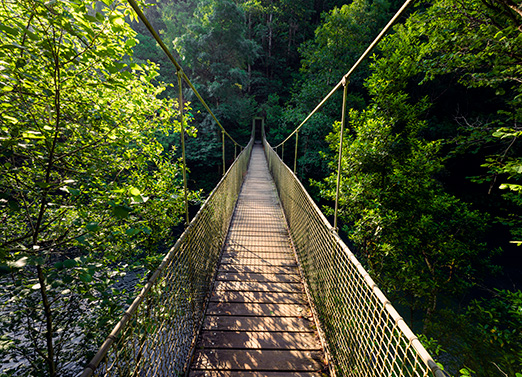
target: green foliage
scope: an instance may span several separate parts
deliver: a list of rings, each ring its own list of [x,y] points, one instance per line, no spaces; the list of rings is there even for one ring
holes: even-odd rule
[[[285,130],[293,130],[334,86],[357,60],[385,23],[389,14],[389,4],[385,1],[372,2],[364,0],[358,0],[323,14],[321,24],[315,31],[315,37],[300,46],[299,51],[302,56],[300,74],[294,84],[294,94],[278,125],[280,130],[273,129],[274,136],[282,134],[280,141],[289,134]],[[341,94],[337,93],[323,106],[321,113],[310,119],[300,134],[300,140],[298,167],[299,174],[309,178],[320,179],[329,172],[326,165],[319,155],[329,153],[329,148],[323,140],[330,131],[332,123],[341,118]],[[363,82],[369,73],[366,62],[359,71],[353,76],[349,85],[350,90],[346,106],[359,109],[365,106],[366,91],[363,87]],[[292,149],[294,145],[288,145],[284,148]]]
[[[382,26],[386,23],[389,13],[389,4],[385,1],[376,1],[358,0],[335,9],[323,15],[323,22],[315,31],[315,38],[303,44],[300,48],[302,59],[302,70],[305,74],[300,91],[299,101],[313,108],[326,93],[335,85],[357,60],[369,44],[376,36]],[[363,80],[368,76],[368,70],[366,62],[363,67],[357,71],[350,81],[350,87],[355,86],[355,90],[351,89],[351,93],[362,89]]]
[[[175,102],[156,97],[165,89],[152,84],[158,74],[156,65],[137,65],[132,60],[132,47],[136,45],[135,34],[124,20],[133,16],[131,9],[118,0],[92,9],[87,1],[46,2],[35,0],[1,2],[0,24],[4,25],[0,31],[0,63],[3,77],[0,89],[0,217],[3,223],[0,238],[0,264],[2,268],[2,309],[11,312],[9,320],[3,317],[1,325],[9,340],[11,354],[24,361],[17,373],[54,376],[85,361],[87,354],[106,334],[98,329],[107,329],[131,292],[115,292],[112,286],[128,268],[121,261],[136,260],[139,253],[156,255],[176,224],[183,209],[181,171],[170,152],[157,141],[157,135],[179,132]]]
[[[493,317],[506,317],[497,306],[513,300],[501,293],[491,305],[497,309],[483,310],[484,301],[472,301],[460,327],[444,322],[440,313],[449,313],[446,318],[457,315],[450,308],[485,276],[491,276],[497,270],[490,261],[499,248],[485,243],[490,224],[495,216],[520,240],[520,150],[519,144],[521,115],[520,56],[522,15],[517,4],[506,2],[440,0],[420,7],[380,43],[378,55],[371,66],[371,75],[365,84],[371,99],[368,105],[350,112],[343,157],[340,215],[344,228],[362,259],[392,297],[396,297],[414,309],[423,309],[424,332],[438,338],[440,346],[454,356],[456,361],[449,369],[467,375],[502,375],[500,371],[513,375],[521,370],[515,360],[520,350],[504,348],[508,344],[518,344],[520,340],[511,338],[498,347],[493,345],[506,334],[489,335],[482,331],[487,321],[480,313],[488,312]],[[334,174],[318,185],[325,199],[334,199],[336,178]],[[333,154],[338,148],[339,124],[328,138]],[[335,31],[323,28],[325,41],[335,41]],[[480,349],[475,344],[493,336],[493,342]],[[487,361],[490,347],[497,366]],[[506,319],[511,329],[521,328],[519,324]],[[468,345],[465,353],[457,345],[460,341]],[[476,187],[464,178],[473,175]],[[336,169],[336,162],[329,157],[332,170]],[[438,337],[443,328],[449,337]],[[512,202],[502,201],[501,194]]]
[[[466,366],[460,370],[461,375],[493,376],[500,375],[517,376],[522,370],[522,342],[520,330],[522,326],[522,291],[495,290],[493,297],[473,300],[465,309],[463,313],[456,316],[454,312],[446,311],[441,311],[439,320],[432,329],[446,345],[447,350],[453,354],[459,356],[458,362]],[[458,368],[458,365],[453,365],[449,363],[448,367]]]
[[[409,113],[398,118],[399,112],[394,113],[395,119],[384,115],[376,106],[363,112],[354,111],[350,112],[350,128],[346,136],[347,141],[343,151],[342,176],[342,195],[339,202],[340,209],[339,216],[346,225],[344,229],[371,271],[389,294],[414,308],[423,310],[427,322],[436,308],[439,297],[454,297],[460,294],[478,278],[477,271],[487,260],[481,238],[485,225],[484,216],[456,198],[444,192],[440,183],[434,178],[442,167],[442,160],[438,155],[440,142],[423,140],[419,135],[423,128],[423,122],[417,121],[414,114],[423,108],[410,108],[402,101],[402,110],[409,109]],[[323,197],[334,200],[336,175],[332,174],[320,187]],[[333,149],[337,149],[339,127],[338,123],[328,139]],[[390,100],[398,100],[394,109],[398,110],[400,101],[395,98]]]
[[[177,41],[175,47],[183,58],[183,63],[191,69],[198,83],[207,94],[206,98],[210,98],[217,106],[231,97],[235,97],[247,88],[249,84],[248,80],[247,65],[255,59],[258,48],[254,42],[246,38],[246,31],[243,11],[235,3],[228,1],[205,1],[199,3],[191,24],[187,26],[188,32]]]

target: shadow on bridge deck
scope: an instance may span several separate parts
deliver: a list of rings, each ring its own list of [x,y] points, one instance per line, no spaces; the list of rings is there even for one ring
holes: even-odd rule
[[[269,171],[262,147],[255,144],[247,175],[238,200],[224,248],[213,290],[189,375],[194,376],[320,376],[325,367],[324,356],[299,273],[283,213],[277,195],[276,189]]]

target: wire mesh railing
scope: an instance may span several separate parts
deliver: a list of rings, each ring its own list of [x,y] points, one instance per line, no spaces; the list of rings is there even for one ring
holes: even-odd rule
[[[324,216],[289,167],[286,166],[263,137],[264,146],[270,170],[275,181],[297,255],[319,323],[321,327],[336,375],[344,376],[377,377],[426,376],[445,377],[443,373],[424,348],[420,342],[373,281]]]
[[[221,250],[240,189],[247,169],[253,143],[253,138],[226,173],[172,249],[168,253],[159,267],[154,273],[83,373],[81,377],[98,376],[176,376],[182,374],[187,368],[204,315],[204,311]]]

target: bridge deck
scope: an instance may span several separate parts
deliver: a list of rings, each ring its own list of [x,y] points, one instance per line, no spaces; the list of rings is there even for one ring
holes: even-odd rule
[[[246,178],[240,194],[224,248],[216,280],[191,368],[190,376],[320,376],[324,365],[324,357],[301,281],[286,225],[273,181],[270,175],[262,147],[255,144]]]

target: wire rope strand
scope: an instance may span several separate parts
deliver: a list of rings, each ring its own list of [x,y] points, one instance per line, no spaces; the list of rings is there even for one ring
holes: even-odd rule
[[[299,132],[296,132],[295,150],[294,163],[294,170],[293,168],[294,174],[296,174],[297,161],[298,149],[298,142]]]
[[[355,70],[360,64],[369,54],[393,25],[397,19],[398,19],[413,0],[406,0],[399,10],[395,14],[385,27],[381,31],[378,35],[359,58],[356,62],[350,69],[336,85],[323,99],[305,119],[305,120],[298,125],[290,135],[279,144],[275,148],[283,144],[291,138],[295,133],[299,131],[316,112],[320,110],[326,101],[342,86],[344,81],[348,81],[349,78]]]
[[[344,83],[342,111],[341,122],[341,127],[339,139],[338,164],[337,172],[336,191],[335,203],[334,216],[334,222],[333,226],[336,231],[338,231],[337,218],[338,220],[338,206],[340,190],[342,162],[343,150],[344,131],[346,119],[346,102],[347,96],[348,82],[343,78]]]
[[[240,146],[244,148],[242,145],[235,141],[235,139],[226,131],[192,83],[188,77],[183,71],[181,66],[176,60],[170,51],[164,43],[135,0],[126,0],[128,2],[145,25],[154,38],[158,43],[169,59],[175,66],[177,71],[180,72],[181,70],[183,79],[192,90],[196,96],[200,101],[207,111],[212,117],[217,124],[229,139],[235,144]]]
[[[226,173],[226,169],[225,152],[225,132],[226,131],[222,130],[222,155],[223,173],[223,177]]]

